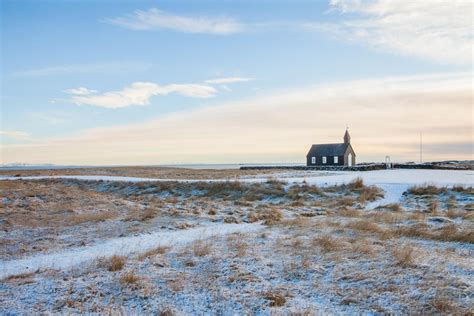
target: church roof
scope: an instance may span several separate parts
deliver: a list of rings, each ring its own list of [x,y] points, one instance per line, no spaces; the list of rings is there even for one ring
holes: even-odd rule
[[[307,155],[308,156],[340,156],[344,155],[350,145],[349,143],[338,143],[336,144],[313,144],[310,149]]]

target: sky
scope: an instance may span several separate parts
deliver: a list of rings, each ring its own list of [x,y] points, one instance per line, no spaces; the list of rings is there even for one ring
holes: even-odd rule
[[[74,165],[138,165],[220,163],[303,163],[312,143],[340,143],[348,126],[358,162],[384,161],[387,155],[394,161],[419,161],[420,133],[422,133],[424,160],[473,159],[473,31],[472,2],[467,0],[326,0],[269,0],[135,1],[87,0],[41,1],[1,0],[1,79],[0,164],[14,163]]]

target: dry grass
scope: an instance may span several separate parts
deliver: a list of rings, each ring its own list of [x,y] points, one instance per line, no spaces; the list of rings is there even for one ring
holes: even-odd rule
[[[168,287],[174,292],[179,292],[183,291],[186,285],[186,275],[183,273],[178,273],[175,277],[167,282]]]
[[[139,260],[143,260],[147,258],[155,256],[160,254],[164,254],[168,252],[171,248],[172,247],[163,246],[159,246],[155,248],[145,252],[144,253],[139,255],[138,258]]]
[[[36,274],[33,272],[29,272],[27,273],[23,273],[9,276],[5,278],[0,280],[0,284],[3,283],[15,281],[22,280],[27,280],[32,281],[32,277]]]
[[[236,258],[237,257],[243,257],[247,254],[249,246],[247,242],[244,240],[244,236],[241,234],[233,234],[227,237],[227,245],[228,249],[235,253]]]
[[[470,315],[464,312],[466,311],[459,310],[454,304],[453,305],[452,299],[446,296],[440,295],[435,295],[437,296],[430,301],[430,305],[438,312],[443,314],[460,315],[464,314],[465,315]],[[472,313],[469,314],[472,315]]]
[[[366,254],[366,255],[374,253],[374,245],[371,243],[370,243],[368,239],[357,239],[351,243],[352,247],[352,251],[356,253]]]
[[[132,272],[130,271],[121,275],[120,280],[120,284],[125,285],[133,284],[139,281],[140,279],[141,278]]]
[[[278,291],[267,291],[263,293],[262,292],[262,297],[270,301],[270,307],[279,307],[284,306],[287,300],[286,301],[286,297],[282,292]]]
[[[207,241],[203,240],[199,239],[199,240],[194,241],[191,247],[192,247],[192,251],[195,256],[201,257],[206,256],[210,254],[212,250],[212,245],[210,241],[206,240]]]
[[[451,190],[455,192],[469,194],[471,195],[474,194],[474,188],[472,187],[457,186],[453,186]]]
[[[438,195],[442,193],[447,192],[447,188],[441,188],[431,185],[427,185],[425,186],[414,186],[408,189],[408,193],[415,195]]]
[[[350,182],[349,181],[348,187],[353,190],[356,190],[364,188],[364,182],[362,178],[360,177],[358,177],[356,178]]]
[[[450,209],[447,210],[446,215],[447,217],[452,219],[457,218],[464,218],[466,214],[466,212],[462,210]]]
[[[383,193],[378,187],[374,186],[366,186],[359,190],[359,197],[356,199],[361,203],[371,202],[383,197],[384,195]]]
[[[325,253],[339,250],[343,248],[343,244],[336,238],[330,235],[324,235],[322,236],[318,236],[312,239],[312,245],[320,248]]]
[[[346,225],[347,228],[368,232],[379,233],[383,231],[383,229],[378,225],[372,221],[365,219],[361,219],[363,220],[359,220],[351,222],[347,224]]]
[[[414,249],[412,246],[408,245],[399,245],[392,250],[392,254],[395,260],[395,264],[398,266],[405,267],[410,267],[414,265]]]
[[[119,176],[123,176],[168,179],[234,179],[241,176],[248,176],[266,174],[270,175],[277,172],[286,171],[277,169],[267,170],[251,170],[229,169],[194,169],[148,166],[134,166],[132,167],[107,167],[85,168],[64,169],[18,170],[1,170],[1,175],[17,176],[15,175],[24,176],[55,175],[96,175]]]
[[[112,272],[121,270],[124,266],[126,262],[126,257],[122,256],[114,255],[105,263],[107,267],[108,270]]]
[[[439,202],[435,199],[431,199],[428,203],[428,209],[433,215],[438,214],[439,204]]]
[[[282,212],[279,208],[273,207],[258,207],[254,212],[249,214],[248,217],[248,221],[251,223],[258,221],[264,221],[264,224],[269,225],[273,225],[281,221],[283,217],[283,213]]]
[[[159,211],[158,209],[152,207],[148,207],[143,210],[135,210],[129,214],[128,215],[125,219],[127,221],[146,221],[155,218]]]
[[[363,212],[355,209],[351,208],[344,207],[336,212],[334,215],[345,217],[359,217],[363,216]]]
[[[389,204],[388,204],[377,207],[379,209],[388,210],[394,212],[398,212],[402,211],[402,208],[400,204],[398,203],[391,203]]]
[[[417,225],[405,226],[400,226],[393,230],[393,233],[397,236],[413,237],[418,238],[428,239],[441,241],[456,242],[474,243],[474,231],[470,228],[464,229],[460,229],[453,224],[446,225],[440,228],[435,230],[431,228],[425,224],[415,224]]]
[[[70,217],[69,222],[70,225],[76,225],[84,223],[93,222],[98,222],[105,221],[112,218],[116,217],[116,214],[112,212],[106,211],[99,211],[101,212],[93,213],[87,213],[74,215]]]

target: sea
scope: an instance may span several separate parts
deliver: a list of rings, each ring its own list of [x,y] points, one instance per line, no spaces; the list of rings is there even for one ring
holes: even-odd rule
[[[238,169],[243,166],[304,166],[304,163],[241,163],[237,164],[175,164],[153,165],[141,165],[136,167],[169,167],[176,168],[199,169]],[[125,165],[106,165],[86,166],[64,165],[51,165],[12,165],[0,166],[0,171],[5,170],[43,170],[66,169],[89,168],[121,167],[130,167]]]

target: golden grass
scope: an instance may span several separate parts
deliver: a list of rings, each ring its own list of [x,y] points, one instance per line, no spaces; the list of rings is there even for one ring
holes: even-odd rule
[[[395,264],[398,266],[405,267],[410,267],[414,265],[414,249],[412,246],[408,245],[399,245],[392,250],[392,254],[395,260]]]
[[[249,214],[248,217],[248,221],[251,223],[258,221],[264,221],[264,224],[269,225],[273,225],[281,221],[283,217],[283,213],[279,208],[273,207],[258,207],[255,211]]]
[[[99,211],[101,212],[93,213],[87,213],[74,215],[70,217],[68,221],[70,225],[76,225],[84,223],[93,222],[99,222],[108,220],[116,217],[116,214],[112,212],[108,211]]]
[[[360,220],[359,220],[347,223],[346,226],[348,228],[357,230],[361,231],[379,233],[383,231],[383,229],[377,224],[370,220],[366,219],[362,219]]]
[[[147,258],[155,256],[160,254],[164,254],[168,252],[171,248],[172,247],[163,246],[159,246],[155,248],[145,252],[144,253],[139,255],[138,258],[139,260],[143,260]]]
[[[0,284],[2,283],[16,281],[21,280],[30,279],[36,274],[33,272],[26,272],[28,273],[24,273],[12,275],[0,280]]]
[[[262,292],[262,297],[269,301],[270,301],[270,307],[280,307],[285,305],[286,301],[286,297],[282,292],[276,291],[267,291],[263,293]]]
[[[228,236],[227,241],[227,246],[229,250],[235,253],[236,257],[243,257],[247,254],[249,247],[248,243],[244,240],[244,236],[241,234],[233,234]]]
[[[339,250],[343,248],[343,243],[340,242],[340,240],[330,235],[324,235],[322,236],[318,236],[312,239],[311,244],[314,246],[319,247],[322,251],[323,252],[331,252]]]
[[[192,251],[195,256],[201,257],[206,256],[210,254],[212,250],[212,245],[210,241],[206,240],[207,241],[203,240],[199,239],[199,240],[194,241],[191,246],[192,247]]]
[[[126,257],[122,256],[114,255],[105,263],[109,271],[113,272],[121,270],[124,266],[126,262]]]
[[[123,285],[126,285],[133,284],[139,281],[140,279],[141,278],[132,272],[130,271],[121,275],[120,279],[120,283]]]
[[[447,192],[447,189],[444,187],[440,188],[432,185],[427,185],[425,186],[415,186],[411,187],[408,189],[408,193],[415,195],[438,195],[442,193]]]
[[[128,215],[125,219],[127,221],[146,221],[154,218],[159,213],[158,209],[152,207],[148,207],[143,210],[135,210],[129,214]]]
[[[364,212],[351,208],[344,207],[336,212],[334,215],[345,217],[362,217]]]
[[[463,218],[466,214],[467,213],[463,210],[449,209],[448,210],[446,213],[446,215],[447,217],[452,219],[457,218]]]
[[[378,209],[388,210],[394,212],[398,212],[402,211],[402,208],[400,204],[398,203],[391,203],[389,204],[383,205],[378,207]]]

